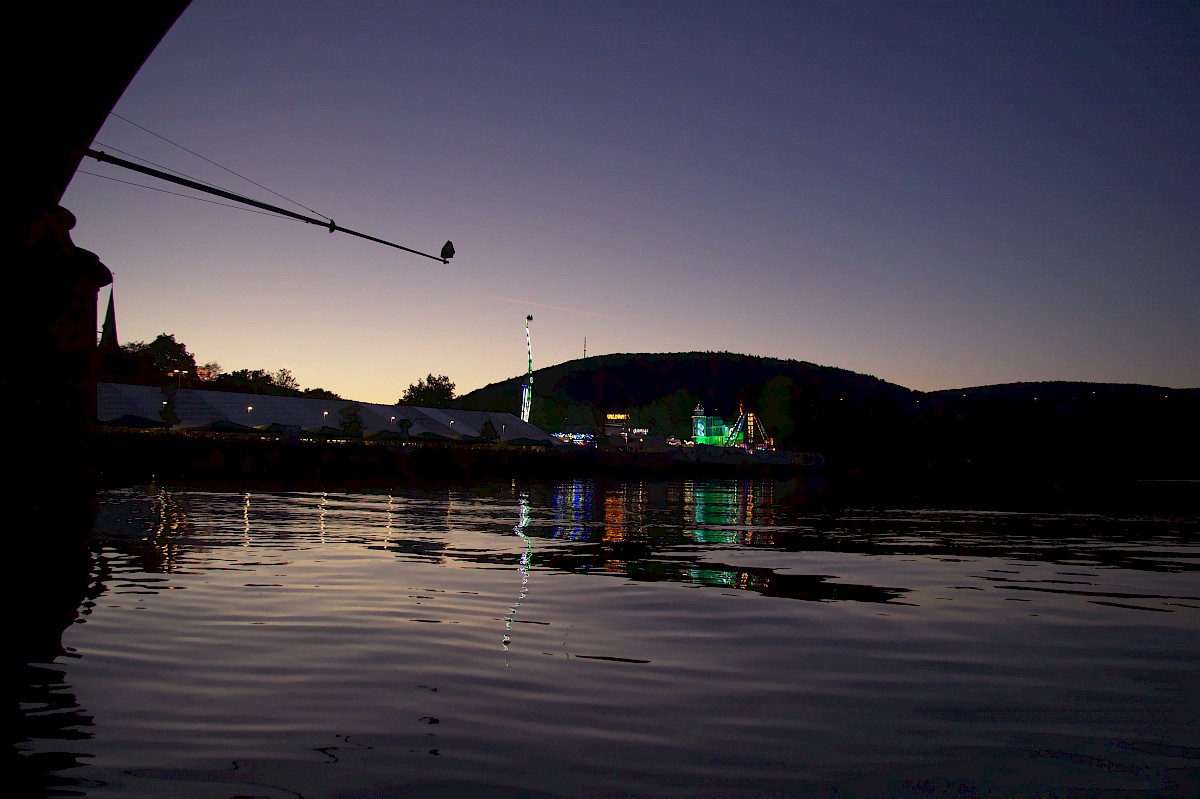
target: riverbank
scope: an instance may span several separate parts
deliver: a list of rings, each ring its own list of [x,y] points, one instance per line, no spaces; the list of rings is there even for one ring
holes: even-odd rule
[[[340,486],[364,488],[512,478],[553,479],[594,477],[669,478],[821,476],[820,467],[762,462],[750,459],[743,463],[707,463],[682,461],[666,453],[600,450],[581,447],[549,448],[452,444],[406,444],[387,442],[314,441],[113,431],[100,434],[97,439],[98,484],[104,488],[152,482],[203,487],[228,485],[269,490],[290,490]]]
[[[1071,469],[1031,465],[1024,468],[941,468],[934,464],[895,461],[885,468],[842,462],[835,453],[824,465],[812,466],[758,462],[732,463],[681,462],[665,453],[621,452],[569,447],[548,449],[506,446],[299,441],[108,430],[96,437],[97,486],[107,488],[150,483],[216,490],[244,490],[383,489],[402,486],[448,486],[509,480],[762,478],[787,481],[794,501],[836,508],[944,508],[1072,512],[1167,513],[1194,515],[1200,512],[1200,479],[1149,479],[1134,471]]]

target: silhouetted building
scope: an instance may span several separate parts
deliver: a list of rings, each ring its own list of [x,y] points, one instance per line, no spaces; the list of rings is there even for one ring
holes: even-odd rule
[[[117,334],[114,297],[115,293],[115,287],[110,293],[105,317],[101,331],[98,349],[102,353],[116,352],[119,348]]]

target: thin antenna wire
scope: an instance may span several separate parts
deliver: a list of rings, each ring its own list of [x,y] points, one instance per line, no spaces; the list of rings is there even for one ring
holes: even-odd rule
[[[264,210],[326,228],[332,233],[337,230],[341,232],[435,260],[447,265],[455,253],[452,242],[448,241],[444,244],[439,255],[433,255],[342,227],[338,227],[332,219],[326,221],[304,216],[296,212],[262,202],[258,200],[209,186],[156,169],[88,148],[83,154],[99,161],[118,165],[139,173],[148,175],[190,188],[256,207]]]
[[[95,144],[108,149],[122,154],[136,161],[153,166],[159,169],[189,180],[198,183],[214,188],[222,188],[216,184],[201,179],[158,163],[137,155],[103,143],[96,139]]]
[[[267,211],[253,209],[242,206],[210,200],[185,194],[123,180],[97,173],[93,173],[83,170],[77,170],[77,174],[87,175],[167,194],[193,200],[253,213],[270,216],[285,221],[300,221]]]
[[[270,189],[240,174],[153,131],[118,114],[114,111],[109,114],[115,117],[201,159],[274,195],[310,212],[327,219],[331,219],[329,216],[308,207],[292,199]]]

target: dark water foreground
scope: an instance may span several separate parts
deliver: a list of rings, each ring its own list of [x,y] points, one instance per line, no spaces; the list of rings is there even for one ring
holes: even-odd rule
[[[60,653],[21,666],[12,774],[31,784],[30,794],[104,797],[711,796],[1195,796],[1200,790],[1200,527],[1194,516],[983,512],[950,510],[817,510],[795,500],[795,483],[762,479],[627,481],[596,478],[360,491],[216,492],[143,486],[100,496],[89,576],[75,622],[63,625]]]

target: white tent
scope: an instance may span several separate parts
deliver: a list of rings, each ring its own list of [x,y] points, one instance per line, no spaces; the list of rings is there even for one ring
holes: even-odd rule
[[[97,419],[104,424],[125,417],[158,420],[169,402],[177,420],[174,426],[178,430],[257,429],[261,431],[286,429],[299,431],[344,430],[349,419],[356,413],[365,439],[390,440],[488,442],[551,446],[555,441],[549,434],[509,413],[430,408],[296,397],[100,383],[97,390]]]

